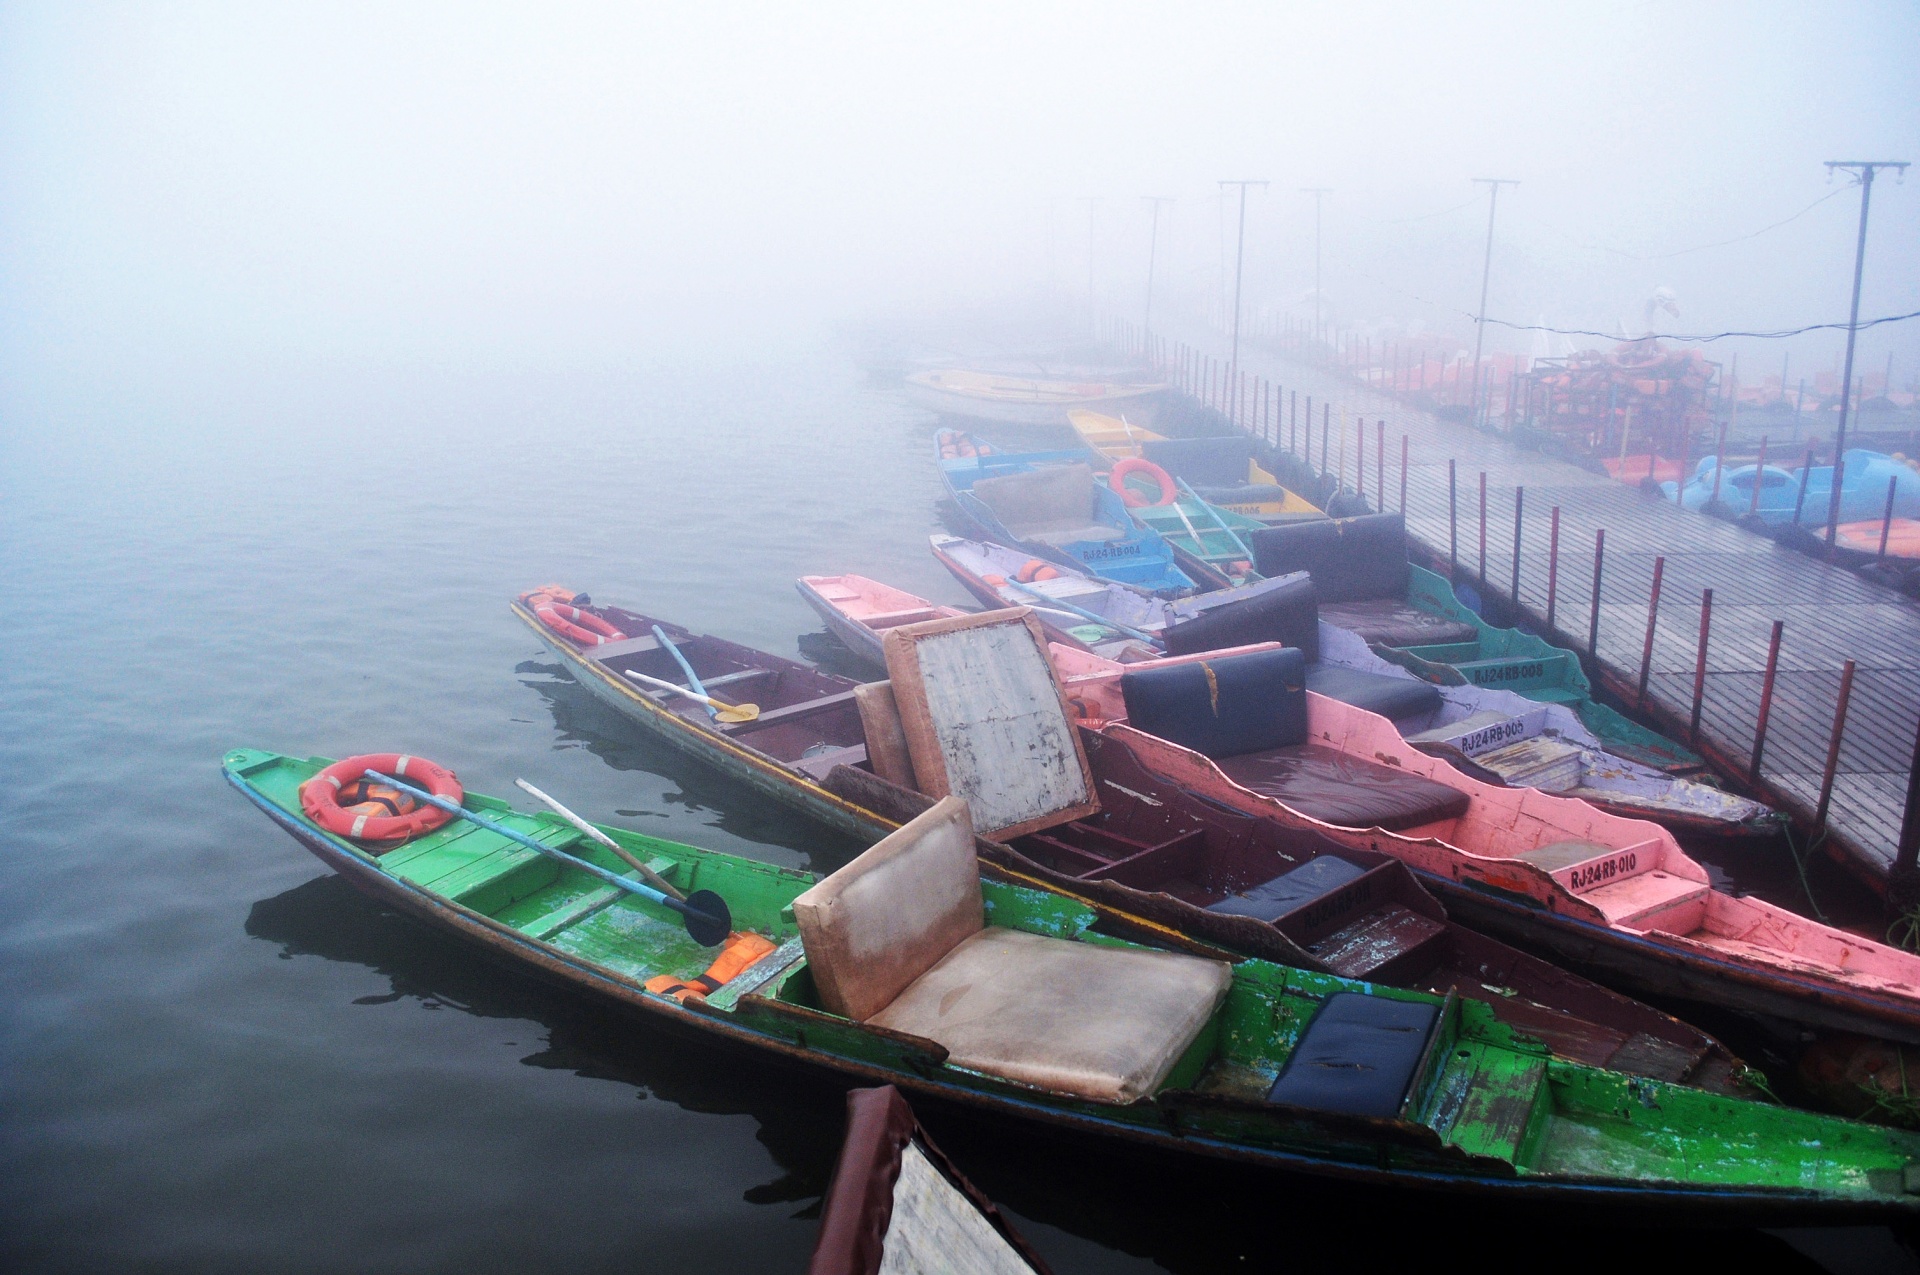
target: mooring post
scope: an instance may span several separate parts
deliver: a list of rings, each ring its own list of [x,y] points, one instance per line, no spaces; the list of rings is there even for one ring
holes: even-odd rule
[[[1356,417],[1356,495],[1364,502],[1365,497],[1364,486],[1364,465],[1365,423],[1363,417]]]
[[[1830,804],[1831,794],[1837,771],[1856,661],[1848,659],[1843,666],[1829,748],[1823,774],[1821,791],[1814,819],[1815,831],[1824,829]]]
[[[1321,474],[1326,475],[1330,453],[1330,404],[1323,401],[1322,408],[1322,435]],[[1336,475],[1335,491],[1338,492],[1339,480],[1340,476]]]
[[[1510,595],[1513,604],[1517,612],[1520,605],[1520,585],[1522,554],[1522,530],[1524,495],[1524,486],[1516,486],[1515,498],[1512,581]]]
[[[1591,608],[1589,632],[1589,655],[1598,665],[1597,640],[1600,621],[1605,543],[1605,532],[1603,528],[1596,531]]]
[[[1920,858],[1920,731],[1917,732],[1910,768],[1902,823],[1897,846],[1893,872],[1895,879],[1911,877],[1916,867],[1916,860]]]
[[[1457,579],[1457,552],[1458,548],[1457,507],[1457,461],[1450,458],[1448,470],[1449,509],[1449,583]]]
[[[1557,596],[1557,577],[1561,508],[1555,505],[1550,512],[1550,533],[1549,572],[1546,608],[1546,626],[1549,638],[1554,633]]]
[[[1796,496],[1792,524],[1799,527],[1815,451],[1814,446],[1810,444],[1807,449]]]
[[[1898,478],[1897,474],[1889,478],[1888,492],[1883,515],[1883,523],[1879,541],[1877,557],[1883,559],[1887,554],[1896,495]]]
[[[1664,555],[1655,558],[1649,601],[1648,618],[1643,648],[1643,656],[1638,683],[1638,702],[1641,709],[1645,706],[1656,633],[1658,609],[1664,572]]]
[[[1384,465],[1385,443],[1385,420],[1381,418],[1376,421],[1376,500],[1381,512],[1385,511]]]
[[[1401,453],[1401,468],[1399,498],[1399,506],[1403,519],[1406,513],[1407,503],[1410,440],[1408,435],[1403,433]]]
[[[1715,463],[1714,479],[1709,504],[1718,502],[1724,465],[1727,434],[1728,427],[1723,423],[1719,429]]]
[[[1482,470],[1479,475],[1479,532],[1478,579],[1483,589],[1486,577],[1487,537],[1487,474]]]
[[[1760,496],[1764,480],[1768,442],[1767,436],[1763,435],[1760,441],[1748,512],[1749,517],[1757,515]]]
[[[1702,590],[1700,626],[1699,630],[1690,725],[1690,740],[1694,746],[1698,746],[1700,720],[1702,709],[1708,657],[1713,593],[1711,587]]]
[[[1784,621],[1775,620],[1772,624],[1767,661],[1762,684],[1755,728],[1755,737],[1748,771],[1749,781],[1758,781],[1769,719],[1784,626]]]
[[[1311,429],[1313,415],[1312,408],[1312,395],[1306,396],[1306,423],[1303,440],[1303,458],[1311,472],[1312,469]]]

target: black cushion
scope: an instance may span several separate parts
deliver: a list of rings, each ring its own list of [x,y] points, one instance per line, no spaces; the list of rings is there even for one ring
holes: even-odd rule
[[[1374,598],[1404,599],[1410,579],[1403,517],[1396,513],[1300,522],[1250,531],[1244,536],[1255,555],[1255,567],[1262,575],[1275,576],[1305,570],[1313,576],[1322,604]]]
[[[1269,1101],[1328,1112],[1383,1119],[1396,1117],[1437,1022],[1438,1005],[1355,993],[1341,993],[1328,997],[1303,1034],[1283,1071],[1269,1091]]]
[[[1458,817],[1466,813],[1472,801],[1465,791],[1321,745],[1304,744],[1215,759],[1223,772],[1237,785],[1278,800],[1302,814],[1336,826],[1396,831]]]
[[[1253,441],[1243,434],[1195,439],[1168,439],[1143,443],[1141,456],[1191,485],[1230,487],[1247,483],[1253,452]]]
[[[1330,603],[1323,608],[1320,617],[1333,626],[1347,630],[1371,643],[1395,648],[1477,642],[1480,634],[1474,625],[1424,610],[1398,598]]]
[[[1315,858],[1304,864],[1250,889],[1210,905],[1208,912],[1247,916],[1269,923],[1363,875],[1366,869],[1328,853]]]
[[[1307,660],[1318,659],[1318,597],[1309,575],[1299,573],[1289,577],[1263,582],[1241,589],[1223,590],[1173,604],[1175,613],[1190,615],[1168,626],[1162,634],[1168,653],[1178,655],[1271,641],[1300,649]]]
[[[1423,681],[1323,664],[1311,664],[1306,671],[1306,685],[1308,690],[1395,721],[1436,711],[1441,706],[1442,698],[1438,687]]]
[[[1306,738],[1305,659],[1298,649],[1281,649],[1124,672],[1120,680],[1130,725],[1216,759],[1298,743]]]

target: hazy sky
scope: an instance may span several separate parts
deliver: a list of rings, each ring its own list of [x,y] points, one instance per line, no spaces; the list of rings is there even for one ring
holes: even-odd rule
[[[1178,197],[1163,226],[1163,287],[1201,298],[1218,284],[1223,236],[1219,178],[1271,179],[1248,203],[1248,303],[1295,300],[1312,284],[1312,209],[1299,187],[1327,185],[1326,291],[1345,319],[1461,326],[1476,302],[1485,207],[1469,177],[1506,176],[1490,314],[1584,326],[1635,320],[1654,285],[1675,289],[1687,331],[1845,319],[1858,198],[1847,191],[1761,238],[1664,260],[1635,260],[1753,232],[1828,194],[1824,159],[1920,159],[1920,5],[1890,4],[1610,4],[1044,5],[8,5],[0,10],[0,267],[7,366],[185,355],[610,356],[661,339],[760,338],[824,318],[936,312],[950,303],[1085,292],[1088,195],[1094,205],[1096,287],[1112,306],[1138,308],[1150,194]],[[1877,188],[1864,315],[1920,308],[1920,180]],[[1920,321],[1899,334],[1901,364],[1920,367]],[[1861,347],[1876,372],[1893,336],[1883,328]],[[1804,342],[1809,361],[1838,345]]]

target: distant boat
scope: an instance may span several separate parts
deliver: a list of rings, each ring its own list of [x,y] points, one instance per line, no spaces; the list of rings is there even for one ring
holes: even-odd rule
[[[1323,510],[1281,484],[1275,476],[1256,463],[1252,439],[1244,435],[1174,440],[1144,427],[1138,419],[1111,416],[1088,410],[1069,412],[1071,425],[1088,448],[1111,463],[1135,458],[1155,463],[1176,479],[1187,482],[1199,498],[1233,513],[1266,523],[1287,522],[1325,517]]]
[[[1721,476],[1717,499],[1737,516],[1753,509],[1762,521],[1772,526],[1794,522],[1797,507],[1799,525],[1811,528],[1826,526],[1833,481],[1833,466],[1787,467],[1769,464],[1761,478],[1760,501],[1755,505],[1753,494],[1757,465],[1729,466]],[[1889,483],[1895,487],[1894,514],[1896,518],[1920,518],[1920,468],[1916,462],[1873,451],[1850,449],[1845,453],[1840,515],[1841,523],[1872,522],[1873,547],[1877,547],[1879,525],[1885,514]],[[1701,510],[1714,499],[1715,455],[1702,457],[1684,488],[1677,488],[1677,500],[1688,509]],[[1675,484],[1662,484],[1668,498],[1676,498]],[[1803,482],[1807,491],[1803,500],[1800,493]]]
[[[941,415],[1028,426],[1056,426],[1069,424],[1069,412],[1078,409],[1122,413],[1135,422],[1148,425],[1155,419],[1167,387],[1163,384],[1092,383],[1033,379],[955,369],[942,369],[910,374],[903,383],[908,401]]]

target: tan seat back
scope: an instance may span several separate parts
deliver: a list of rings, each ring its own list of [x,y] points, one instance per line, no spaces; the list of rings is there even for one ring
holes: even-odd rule
[[[889,1005],[906,987],[946,956],[956,945],[985,927],[972,822],[966,801],[948,796],[797,897],[793,906],[808,962],[824,1009],[863,1022]]]
[[[1096,508],[1092,468],[1087,464],[1042,465],[1033,470],[980,480],[970,488],[971,493],[993,511],[1010,532],[1020,537],[1031,531],[1089,524]]]

